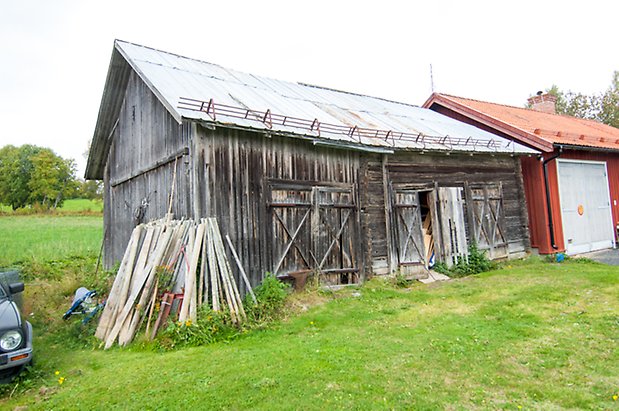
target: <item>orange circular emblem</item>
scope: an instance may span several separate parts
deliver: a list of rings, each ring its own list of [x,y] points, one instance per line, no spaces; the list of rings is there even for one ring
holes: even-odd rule
[[[584,213],[584,209],[583,205],[578,205],[578,206],[577,210],[578,214],[582,216]]]

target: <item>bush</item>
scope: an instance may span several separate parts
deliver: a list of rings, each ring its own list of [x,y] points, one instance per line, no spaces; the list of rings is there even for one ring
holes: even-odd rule
[[[184,322],[173,322],[166,328],[160,341],[165,348],[174,348],[178,346],[195,346],[207,344],[223,340],[231,340],[239,334],[239,330],[234,326],[229,311],[212,311],[208,306],[201,306],[195,322],[188,320]]]
[[[400,288],[407,288],[411,283],[411,281],[407,279],[405,275],[398,271],[393,278],[393,283],[395,287]]]
[[[483,272],[490,271],[496,268],[496,264],[488,259],[485,252],[479,250],[476,244],[472,243],[469,247],[468,253],[468,257],[460,259],[456,264],[449,268],[444,262],[439,262],[434,266],[434,270],[440,273],[453,277],[462,277]]]
[[[255,304],[248,294],[244,303],[244,308],[248,318],[240,324],[234,323],[228,310],[215,312],[206,306],[202,306],[199,311],[195,322],[188,321],[170,323],[159,339],[159,346],[168,349],[185,346],[195,346],[207,344],[219,341],[229,341],[250,330],[263,327],[274,321],[282,316],[289,291],[289,287],[268,272],[263,281],[254,291],[257,299]]]
[[[248,316],[248,321],[250,321],[255,325],[272,321],[280,317],[283,311],[287,296],[289,295],[289,286],[281,282],[272,273],[267,273],[261,284],[255,288],[254,292],[258,303],[254,303],[250,296],[246,296],[245,306]]]

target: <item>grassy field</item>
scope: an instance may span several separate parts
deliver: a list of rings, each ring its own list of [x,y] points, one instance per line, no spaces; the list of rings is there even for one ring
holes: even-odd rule
[[[59,211],[66,212],[96,212],[101,213],[103,210],[103,200],[76,199],[69,199],[65,201]]]
[[[23,216],[0,216],[0,267],[7,267],[19,262],[35,260],[40,261],[63,259],[72,256],[98,254],[101,245],[103,225],[101,216],[97,215],[89,216],[56,216],[27,215]]]
[[[90,213],[102,213],[103,209],[103,200],[77,199],[68,199],[63,202],[62,208],[61,206],[54,212],[63,214]],[[0,213],[9,214],[28,214],[31,210],[19,210],[15,213],[11,207],[0,203]]]
[[[448,409],[618,409],[619,402],[613,399],[619,392],[619,269],[594,263],[572,262],[554,264],[531,260],[478,276],[437,284],[400,288],[375,280],[356,290],[348,290],[336,295],[303,294],[295,297],[299,308],[305,300],[324,299],[328,301],[303,310],[265,331],[252,332],[234,340],[203,347],[164,352],[137,345],[131,348],[103,351],[80,345],[69,333],[53,333],[51,325],[36,339],[38,364],[30,374],[5,391],[4,408],[26,405],[31,409]]]

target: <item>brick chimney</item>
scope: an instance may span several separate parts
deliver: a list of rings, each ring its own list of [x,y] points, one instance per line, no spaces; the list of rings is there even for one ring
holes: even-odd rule
[[[547,113],[556,114],[556,109],[555,105],[556,103],[556,96],[546,93],[545,94],[541,91],[538,91],[536,95],[529,98],[528,102],[531,108],[536,111]]]

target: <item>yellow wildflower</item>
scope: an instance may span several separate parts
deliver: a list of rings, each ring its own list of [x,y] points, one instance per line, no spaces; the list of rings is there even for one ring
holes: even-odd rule
[[[612,398],[615,402],[616,401],[619,399],[619,395],[616,394],[612,396]]]
[[[64,377],[60,377],[58,380],[58,382],[61,386],[65,380],[65,379]]]
[[[187,320],[185,323],[186,328],[187,327],[190,327],[192,324],[191,320]]]
[[[54,374],[57,376],[61,373],[57,370],[57,372],[56,370]]]

